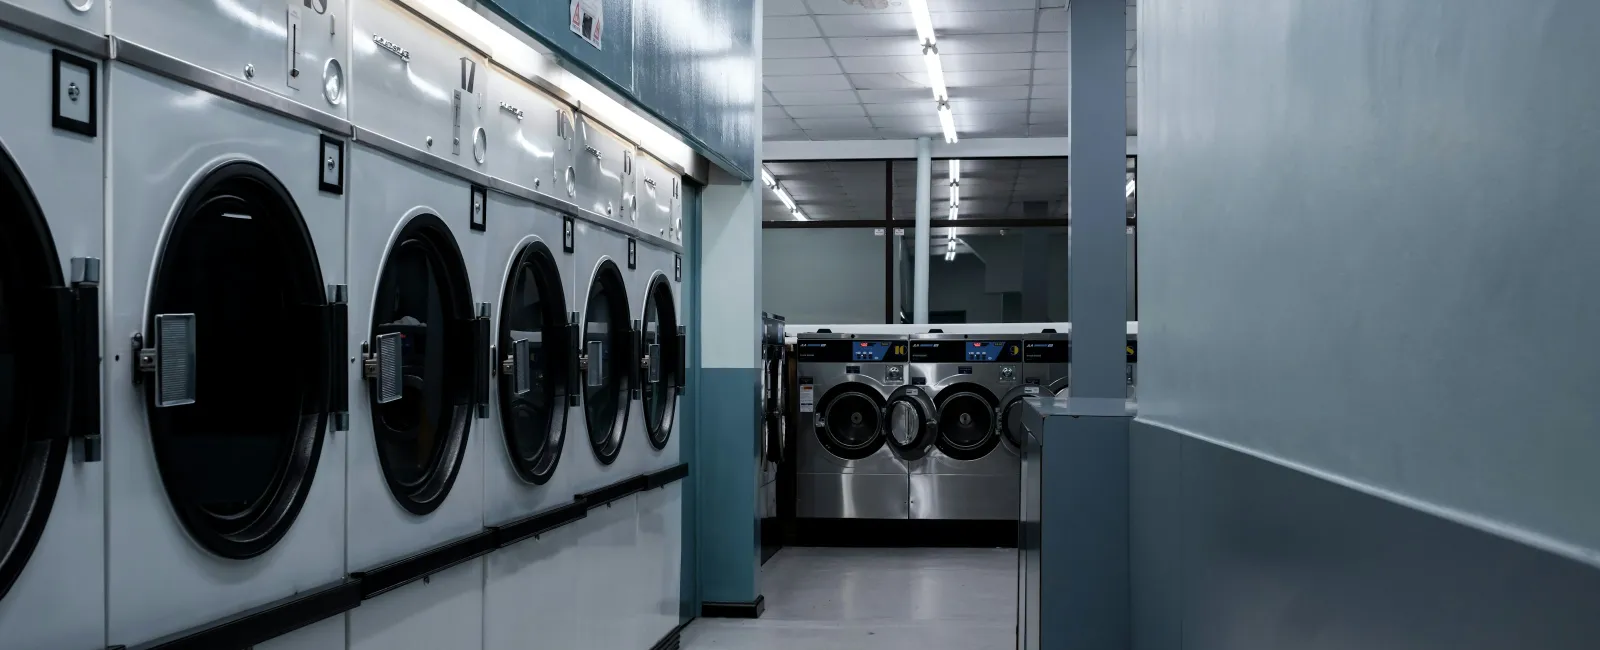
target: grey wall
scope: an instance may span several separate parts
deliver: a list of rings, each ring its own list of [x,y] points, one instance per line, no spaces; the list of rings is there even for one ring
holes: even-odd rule
[[[815,324],[883,323],[885,307],[884,240],[868,228],[843,228],[839,229],[762,229],[762,311],[783,316],[790,323]],[[708,288],[716,280],[708,277]]]
[[[1140,64],[1141,417],[1292,462],[1571,555],[1600,563],[1600,398],[1600,301],[1594,300],[1594,279],[1600,276],[1600,221],[1592,218],[1600,201],[1600,78],[1593,65],[1600,57],[1600,3],[1581,0],[1188,0],[1139,3]]]
[[[733,171],[754,177],[758,90],[743,81],[759,74],[760,58],[754,55],[752,32],[755,19],[750,0],[604,0],[603,49],[594,48],[569,30],[568,0],[463,0],[466,4],[486,7],[575,63],[579,68],[682,132],[701,152]]]

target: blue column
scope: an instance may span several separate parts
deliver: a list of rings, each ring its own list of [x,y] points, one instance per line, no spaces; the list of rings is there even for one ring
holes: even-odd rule
[[[1069,299],[1073,338],[1072,397],[1124,399],[1126,395],[1125,356],[1127,283],[1126,268],[1125,162],[1126,152],[1125,38],[1127,1],[1123,0],[1077,0],[1070,9],[1070,208]]]

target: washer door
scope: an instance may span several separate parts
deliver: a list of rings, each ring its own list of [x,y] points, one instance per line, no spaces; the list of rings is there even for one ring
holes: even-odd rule
[[[632,389],[637,357],[630,348],[634,346],[626,288],[620,271],[612,260],[602,262],[591,282],[586,305],[581,362],[584,373],[584,408],[590,443],[596,458],[604,465],[612,464],[621,452],[629,410],[629,393]]]
[[[684,368],[682,330],[677,319],[671,283],[664,274],[656,274],[650,284],[644,309],[640,367],[644,374],[641,382],[643,410],[650,443],[656,450],[664,449],[671,436],[675,418],[679,389],[683,384]]]
[[[828,391],[818,403],[815,416],[815,431],[822,446],[834,456],[848,460],[865,459],[878,451],[886,442],[885,401],[878,390],[865,384],[852,382],[836,386]]]
[[[962,383],[945,387],[937,395],[939,434],[937,446],[942,453],[956,460],[975,460],[987,454],[999,444],[997,398],[987,389],[976,384]]]
[[[541,242],[530,243],[518,252],[503,293],[497,339],[500,361],[498,376],[499,404],[504,438],[515,473],[523,480],[533,484],[545,484],[554,473],[561,456],[567,423],[567,384],[570,351],[575,345],[575,326],[569,324],[561,276],[551,251]]]
[[[472,309],[470,280],[458,247],[447,225],[437,216],[425,214],[411,219],[401,231],[384,262],[375,297],[367,356],[374,431],[380,466],[393,497],[411,513],[421,515],[436,510],[452,488],[467,446],[476,381],[479,322]]]
[[[1025,408],[1024,399],[1038,396],[1044,391],[1036,384],[1015,387],[1002,398],[999,413],[999,424],[1001,431],[1001,437],[1012,450],[1020,450],[1025,443],[1027,434],[1023,422]]]
[[[785,388],[785,376],[784,347],[780,345],[767,345],[765,349],[764,357],[765,371],[763,378],[766,400],[766,408],[763,423],[763,438],[762,443],[765,462],[782,463],[785,455],[786,434],[787,392]]]
[[[70,435],[94,436],[95,447],[86,446],[85,461],[99,461],[98,289],[95,282],[84,282],[73,288],[64,287],[60,264],[43,212],[12,159],[0,150],[0,603],[24,568],[50,516],[68,452]]]
[[[149,319],[138,365],[154,375],[144,383],[152,445],[164,487],[182,524],[201,545],[224,558],[244,559],[266,552],[287,532],[308,495],[320,455],[332,394],[344,377],[342,307],[336,311],[329,305],[316,253],[304,221],[287,190],[265,168],[243,162],[227,164],[207,175],[183,201],[159,252],[149,296]]]
[[[885,417],[888,424],[888,442],[897,455],[906,460],[916,460],[925,457],[933,448],[939,434],[938,411],[921,386],[902,386],[891,395],[886,408]]]

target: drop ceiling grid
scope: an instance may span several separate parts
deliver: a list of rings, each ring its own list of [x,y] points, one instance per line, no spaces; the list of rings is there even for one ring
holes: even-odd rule
[[[937,137],[940,131],[905,0],[768,0],[766,7],[764,140],[896,139],[923,136]],[[1040,137],[1067,135],[1068,25],[1067,0],[928,0],[940,43],[957,128],[964,137]],[[1136,117],[1135,53],[1136,0],[1128,0],[1129,81],[1128,86],[1130,134]],[[882,2],[882,10],[863,9]]]

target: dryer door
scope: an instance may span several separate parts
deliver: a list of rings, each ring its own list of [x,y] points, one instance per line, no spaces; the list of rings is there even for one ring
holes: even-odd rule
[[[444,501],[454,483],[467,446],[469,426],[473,414],[487,322],[474,312],[469,277],[460,252],[448,226],[436,215],[423,214],[408,221],[388,252],[378,283],[362,371],[368,379],[379,464],[392,495],[409,512],[419,515],[431,513]]]
[[[886,407],[885,418],[888,424],[889,443],[899,457],[908,460],[916,460],[925,457],[933,448],[939,434],[938,412],[922,386],[903,386],[892,394]]]
[[[69,435],[86,437],[85,460],[99,461],[98,277],[86,277],[72,289],[65,286],[55,248],[44,215],[14,162],[0,151],[0,603],[22,571],[38,541],[51,512],[69,449]]]
[[[848,460],[864,459],[876,453],[886,442],[885,400],[876,388],[862,383],[850,382],[835,386],[826,392],[817,403],[815,415],[815,431],[822,446],[834,456]]]
[[[514,471],[527,483],[544,484],[553,474],[560,459],[567,423],[568,366],[571,362],[569,351],[576,345],[575,324],[570,324],[563,292],[563,280],[550,249],[541,242],[533,242],[518,252],[504,291],[497,338],[499,355],[498,384],[503,433]]]
[[[651,445],[658,450],[665,447],[672,433],[684,365],[682,358],[683,351],[678,343],[680,329],[671,282],[666,275],[657,273],[650,283],[644,310],[640,365],[643,375],[641,383],[644,418]]]
[[[608,259],[601,264],[592,280],[587,298],[586,321],[583,325],[583,346],[579,361],[584,375],[584,410],[591,447],[599,462],[608,465],[615,461],[621,451],[629,410],[629,394],[635,384],[634,372],[638,365],[625,285],[621,272],[614,261]]]
[[[1001,429],[1001,437],[1012,451],[1020,451],[1025,443],[1026,433],[1023,422],[1025,407],[1024,400],[1029,397],[1036,397],[1044,392],[1038,384],[1036,379],[1029,379],[1027,385],[1015,387],[1002,398],[999,413],[999,425]]]
[[[265,553],[288,531],[310,491],[330,411],[344,385],[344,305],[330,303],[310,234],[290,194],[268,171],[252,163],[235,162],[212,171],[185,198],[170,226],[156,261],[135,380],[144,383],[152,446],[166,492],[182,524],[201,545],[223,557],[241,559]]]
[[[999,444],[999,436],[997,399],[990,390],[976,384],[962,383],[944,387],[937,396],[939,430],[938,447],[943,454],[958,460],[975,460],[989,453]]]

